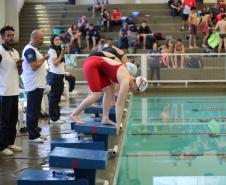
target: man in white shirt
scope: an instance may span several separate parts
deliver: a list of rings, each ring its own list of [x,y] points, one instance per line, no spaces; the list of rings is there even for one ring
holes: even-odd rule
[[[34,30],[31,34],[31,38],[30,43],[26,45],[24,49],[22,55],[23,60],[24,58],[23,65],[23,69],[22,78],[26,92],[28,93],[27,96],[27,103],[26,122],[28,130],[29,137],[29,141],[32,142],[39,143],[43,143],[46,138],[39,133],[38,124],[41,107],[41,103],[45,86],[46,84],[46,71],[45,62],[49,57],[49,55],[47,54],[43,56],[40,52],[38,48],[38,47],[42,45],[44,38],[44,34],[42,31],[38,30]]]
[[[21,152],[22,148],[18,146],[14,145],[15,140],[16,136],[16,126],[18,118],[18,106],[19,84],[19,76],[22,71],[22,61],[19,57],[19,53],[13,48],[14,42],[14,31],[13,27],[5,26],[0,31],[3,42],[0,46],[0,153],[7,156],[14,155],[14,152]]]

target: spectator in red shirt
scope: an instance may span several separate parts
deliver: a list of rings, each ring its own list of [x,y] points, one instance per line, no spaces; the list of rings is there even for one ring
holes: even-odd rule
[[[110,29],[112,30],[113,25],[121,25],[121,20],[122,14],[119,10],[115,8],[114,10],[113,8],[113,11],[111,15]]]
[[[195,7],[196,7],[196,3],[195,0],[184,0],[183,5],[185,6],[189,6],[190,8]]]
[[[184,29],[185,23],[188,19],[189,15],[191,11],[192,6],[193,7],[196,7],[196,3],[195,0],[184,0],[183,5],[183,9],[182,14],[183,12],[182,17],[182,23],[181,30],[182,32],[185,28]]]

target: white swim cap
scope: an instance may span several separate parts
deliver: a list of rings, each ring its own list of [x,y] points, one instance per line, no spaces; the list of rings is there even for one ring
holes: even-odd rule
[[[130,62],[126,62],[126,65],[125,63],[127,71],[131,74],[129,75],[135,76],[137,73],[137,66],[134,64]]]
[[[138,91],[143,92],[148,88],[148,84],[147,80],[143,77],[142,76],[138,76],[136,79],[136,83],[137,89]]]

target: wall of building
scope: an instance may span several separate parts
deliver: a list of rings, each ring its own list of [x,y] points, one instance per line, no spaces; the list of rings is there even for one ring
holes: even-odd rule
[[[16,32],[16,40],[18,40],[19,36],[19,19],[17,7],[17,1],[13,0],[6,0],[5,8],[6,16],[5,15],[6,19],[6,24],[12,26],[13,26]]]
[[[0,27],[3,27],[5,24],[5,0],[0,0]]]
[[[24,4],[25,0],[0,0],[0,16],[1,14],[0,25],[3,26],[5,24],[12,26],[13,26],[16,32],[16,41],[20,40],[19,39],[19,14]],[[3,16],[3,20],[2,18]]]

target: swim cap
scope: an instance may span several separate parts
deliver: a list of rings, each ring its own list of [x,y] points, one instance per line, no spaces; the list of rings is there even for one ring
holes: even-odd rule
[[[138,76],[136,79],[136,83],[137,89],[138,91],[143,92],[147,89],[148,85],[148,83],[146,79],[147,78],[141,77],[143,76]]]
[[[131,74],[129,75],[135,76],[137,73],[137,66],[134,64],[130,62],[126,62],[126,65],[125,63],[127,71]]]

